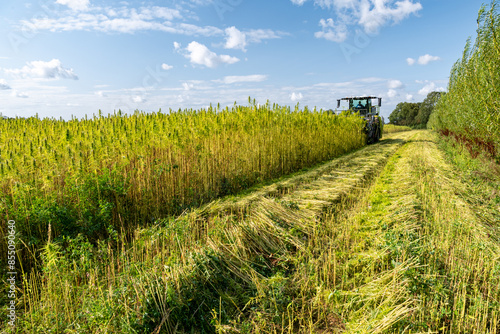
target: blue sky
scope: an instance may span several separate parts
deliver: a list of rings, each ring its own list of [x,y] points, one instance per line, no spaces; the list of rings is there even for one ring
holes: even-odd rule
[[[0,10],[0,113],[7,116],[70,117],[97,114],[100,108],[105,115],[119,109],[128,113],[135,110],[152,111],[186,108],[200,108],[219,103],[223,105],[247,104],[249,95],[262,104],[267,100],[273,103],[335,109],[337,99],[347,96],[370,94],[383,97],[382,115],[387,118],[397,103],[404,101],[422,101],[429,91],[446,89],[451,66],[460,57],[467,38],[475,36],[477,13],[483,1],[475,0],[202,0],[154,1],[51,0],[32,1],[1,1]]]

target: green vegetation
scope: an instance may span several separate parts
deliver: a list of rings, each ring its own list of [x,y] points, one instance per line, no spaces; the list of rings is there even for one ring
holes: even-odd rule
[[[439,92],[430,92],[423,102],[416,103],[404,102],[399,103],[389,117],[390,122],[395,125],[410,126],[414,128],[420,128],[418,129],[426,128],[429,118],[441,96],[445,95],[445,93]]]
[[[44,332],[50,329],[56,332],[85,332],[150,333],[157,329],[166,332],[200,332],[211,333],[236,321],[248,331],[261,323],[263,331],[283,317],[283,313],[296,297],[287,287],[299,264],[309,239],[324,228],[316,223],[322,212],[334,201],[341,201],[371,178],[403,141],[393,140],[380,145],[370,146],[311,170],[241,197],[230,197],[223,201],[214,201],[208,205],[175,218],[162,220],[152,227],[135,229],[132,240],[128,242],[118,236],[92,244],[81,236],[66,242],[49,240],[42,251],[41,271],[26,276],[21,301],[26,312],[19,321],[19,332]],[[354,168],[358,174],[354,177],[347,177]],[[331,192],[324,188],[329,185],[339,192]]]
[[[400,102],[392,112],[389,117],[390,124],[407,126],[415,124],[415,119],[418,114],[420,107],[421,103]]]
[[[379,332],[400,332],[404,330],[414,332],[469,333],[494,333],[498,331],[500,318],[498,304],[500,296],[498,271],[500,267],[498,256],[500,249],[499,239],[498,212],[494,207],[495,197],[491,197],[491,188],[485,189],[465,176],[460,169],[450,165],[438,148],[436,135],[426,132],[419,132],[391,159],[368,199],[368,209],[363,212],[355,211],[354,221],[361,225],[360,232],[368,230],[376,242],[365,241],[361,258],[366,262],[357,272],[373,272],[352,298],[372,301],[369,306],[359,304],[362,310],[351,324],[365,332],[378,332],[368,330],[387,326]],[[488,178],[494,178],[496,190],[499,185],[497,176],[488,172]],[[485,201],[480,204],[478,200],[489,193]],[[368,260],[362,254],[374,254]],[[355,258],[351,252],[348,256]]]
[[[363,121],[357,116],[334,116],[321,111],[283,107],[267,104],[259,106],[254,103],[248,107],[236,106],[230,109],[210,108],[206,110],[189,110],[167,113],[136,113],[129,116],[118,114],[105,117],[100,115],[90,119],[64,121],[51,119],[0,119],[0,213],[2,225],[11,219],[16,221],[19,244],[18,254],[25,269],[36,266],[36,254],[50,238],[67,246],[69,241],[79,235],[93,243],[112,237],[118,232],[130,237],[136,227],[148,225],[159,219],[208,202],[218,197],[239,192],[255,184],[312,166],[363,146],[366,140],[363,132]],[[1,230],[0,250],[6,252],[5,230]]]
[[[392,124],[385,124],[383,128],[384,134],[388,134],[405,131],[409,131],[413,129],[407,126],[400,126]]]
[[[65,248],[61,242],[49,241],[43,249],[42,270],[26,277],[21,302],[27,311],[20,319],[17,332],[112,333],[375,333],[424,332],[457,333],[497,333],[500,328],[500,170],[486,160],[473,160],[466,150],[447,141],[439,141],[437,135],[429,131],[403,131],[386,136],[379,144],[369,146],[292,177],[256,190],[246,195],[219,200],[175,218],[160,220],[153,227],[136,229],[132,240],[127,242],[118,236],[92,245],[81,237],[71,240]]]
[[[451,135],[462,142],[466,142],[470,151],[487,151],[490,156],[500,159],[500,74],[500,16],[498,10],[498,2],[494,0],[488,7],[484,6],[479,10],[477,36],[473,46],[469,38],[466,44],[462,58],[456,62],[451,71],[448,90],[448,94],[441,99],[429,121],[428,125],[446,135]]]

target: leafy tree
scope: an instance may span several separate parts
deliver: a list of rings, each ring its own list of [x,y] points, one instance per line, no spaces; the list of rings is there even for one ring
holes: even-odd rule
[[[445,93],[441,92],[430,92],[423,102],[416,103],[404,102],[399,103],[389,117],[389,119],[392,124],[410,126],[421,128],[425,128],[433,110],[439,100]]]
[[[411,126],[415,124],[415,119],[419,112],[420,107],[421,103],[400,102],[396,107],[389,117],[390,123],[397,125],[406,125]]]
[[[440,92],[435,91],[430,93],[429,93],[422,103],[419,110],[418,114],[415,119],[416,124],[421,125],[424,127],[426,126],[430,116],[441,97],[446,93]]]
[[[390,115],[389,118],[390,123],[397,125],[398,125],[403,118],[401,114],[402,108],[404,102],[400,102],[402,103],[399,103]]]

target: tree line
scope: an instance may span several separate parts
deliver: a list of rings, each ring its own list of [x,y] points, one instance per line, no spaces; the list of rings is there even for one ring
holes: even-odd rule
[[[406,126],[410,126],[416,128],[426,128],[426,126],[430,116],[439,100],[445,93],[436,91],[429,93],[423,102],[403,102],[399,103],[390,115],[389,118],[391,124]]]

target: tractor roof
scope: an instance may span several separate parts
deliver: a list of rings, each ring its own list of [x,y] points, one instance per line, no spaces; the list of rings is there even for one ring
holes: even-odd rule
[[[360,97],[347,97],[339,99],[341,100],[352,100],[357,99],[355,100],[368,99],[376,99],[379,97],[371,96],[362,96]]]

